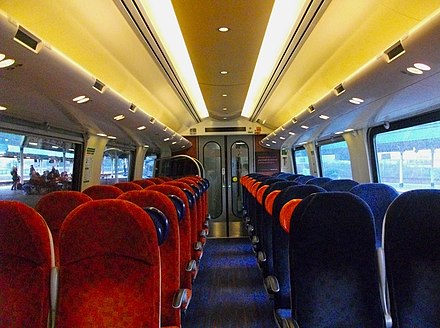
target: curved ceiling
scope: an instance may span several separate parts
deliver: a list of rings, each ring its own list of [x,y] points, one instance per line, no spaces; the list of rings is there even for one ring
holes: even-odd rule
[[[356,1],[348,0],[318,1],[308,0],[295,27],[303,38],[298,41],[292,31],[290,48],[295,41],[295,49],[279,57],[278,67],[273,69],[277,77],[267,89],[252,120],[273,128],[279,128],[294,117],[301,117],[311,104],[323,104],[334,87],[340,83],[349,80],[370,62],[412,29],[440,8],[440,0],[423,1],[403,0],[370,0]],[[149,115],[154,117],[176,131],[185,131],[199,121],[186,97],[186,90],[176,85],[180,80],[163,65],[169,56],[157,53],[164,49],[149,45],[127,17],[127,3],[135,4],[140,1],[115,0],[73,1],[55,1],[35,0],[31,6],[26,1],[5,1],[0,4],[0,9],[15,20],[106,84],[128,101],[134,103]],[[172,0],[172,4],[195,71],[199,86],[211,119],[234,123],[238,120],[242,109],[274,1],[198,0]],[[371,121],[360,122],[363,118],[362,110],[356,110],[349,120],[358,122],[357,126],[361,127]],[[306,25],[302,27],[307,9],[314,6],[319,7]],[[332,117],[316,131],[320,133],[330,129],[325,127],[336,119]],[[152,27],[147,25],[150,30],[150,40],[160,42]],[[221,33],[216,29],[221,26],[231,27],[229,33]],[[367,81],[363,88],[367,88],[376,82]],[[378,101],[380,97],[372,95],[371,102]],[[337,106],[337,100],[325,106]],[[220,74],[224,69],[229,74]]]

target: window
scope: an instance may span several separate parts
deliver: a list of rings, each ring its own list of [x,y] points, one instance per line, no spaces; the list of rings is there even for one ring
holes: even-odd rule
[[[418,120],[413,119],[412,122],[406,120],[396,123],[395,129],[388,131],[380,131],[376,133],[372,132],[373,140],[377,181],[388,184],[396,188],[400,192],[415,189],[440,188],[440,121],[438,121],[409,126],[408,125]]]
[[[297,174],[310,175],[310,168],[308,156],[306,151],[305,148],[298,148],[296,149],[295,149],[293,153],[294,153],[295,171]]]
[[[33,206],[38,197],[26,197],[29,195],[42,195],[49,192],[57,190],[72,190],[72,178],[74,170],[75,152],[75,148],[79,145],[72,143],[57,139],[0,132],[0,199],[15,199],[20,200]],[[14,170],[17,176],[16,183],[13,183],[12,174]]]
[[[350,158],[348,147],[346,141],[342,140],[337,142],[323,144],[319,146],[319,153],[321,169],[321,173],[323,177],[328,177],[334,179],[352,179],[352,174]]]
[[[146,155],[144,159],[143,168],[142,178],[149,178],[154,176],[154,164],[157,157],[157,155],[153,154],[149,155]]]
[[[125,152],[119,149],[113,148],[107,148],[104,152],[101,168],[100,183],[103,184],[113,184],[119,182],[125,182],[129,180],[130,160],[130,152]]]

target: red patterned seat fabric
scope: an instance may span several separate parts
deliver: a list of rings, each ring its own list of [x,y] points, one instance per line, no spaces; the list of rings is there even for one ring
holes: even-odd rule
[[[45,195],[37,202],[35,208],[44,218],[52,234],[54,246],[56,264],[58,265],[59,259],[59,231],[66,216],[76,207],[84,203],[92,200],[90,197],[83,193],[76,191],[56,191]]]
[[[83,192],[94,200],[103,199],[114,199],[118,197],[119,195],[123,193],[123,192],[120,188],[110,185],[94,185],[83,190]]]
[[[153,207],[164,213],[168,220],[169,229],[167,238],[160,247],[161,261],[161,321],[162,325],[180,325],[180,309],[176,309],[172,307],[173,300],[174,296],[180,288],[180,251],[179,228],[177,213],[171,200],[165,195],[159,191],[147,190],[129,191],[119,196],[118,199],[122,199],[130,201],[143,208],[148,207]]]
[[[143,188],[145,188],[152,185],[156,185],[155,184],[154,182],[149,180],[150,179],[142,179],[140,180],[134,180],[133,183],[135,183],[139,185]]]
[[[119,199],[90,201],[78,207],[67,216],[60,230],[60,280],[57,327],[160,327],[160,257],[157,236],[153,221],[143,209],[133,203]]]
[[[141,190],[144,188],[139,185],[139,184],[132,182],[118,182],[120,183],[115,183],[114,186],[120,189],[124,192],[135,190]]]
[[[14,201],[0,201],[0,327],[47,327],[50,304],[50,276],[52,257],[50,232],[43,218],[33,209],[22,203]]]
[[[181,267],[180,272],[181,288],[190,289],[192,288],[192,277],[191,272],[186,271],[186,268],[189,262],[192,258],[191,226],[189,207],[189,204],[185,194],[180,188],[166,184],[164,184],[151,186],[146,188],[146,190],[152,190],[156,191],[161,192],[166,195],[175,195],[184,201],[185,207],[185,211],[183,219],[179,223],[180,251],[180,263]]]

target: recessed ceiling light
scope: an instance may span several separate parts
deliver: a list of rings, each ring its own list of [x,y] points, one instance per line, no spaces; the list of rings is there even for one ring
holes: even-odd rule
[[[107,137],[107,135],[103,133],[99,133],[97,134],[98,136]]]
[[[222,118],[225,120],[228,118],[226,117]]]
[[[325,115],[324,116],[323,114],[318,117],[324,120],[330,119],[329,118],[329,116]]]
[[[165,138],[163,139],[165,142],[170,140],[170,138]]]
[[[137,129],[141,131],[142,130],[146,129],[146,127],[144,126],[139,126]]]
[[[218,30],[220,32],[228,32],[230,29],[227,27],[219,27]]]
[[[180,148],[185,148],[187,146],[184,145]]]
[[[276,144],[277,142],[273,140],[272,139],[272,143]]]
[[[222,94],[223,97],[227,97],[227,94]]]
[[[364,102],[364,100],[360,98],[355,97],[351,98],[355,101],[359,102],[360,103]]]
[[[228,74],[228,71],[221,71],[220,74],[224,75]]]
[[[14,64],[15,62],[15,60],[11,59],[5,59],[0,61],[0,68],[5,68],[10,66]]]
[[[83,95],[81,96],[79,96],[72,99],[74,102],[80,101],[81,100],[87,97]]]
[[[309,127],[305,125],[302,125],[301,128],[306,129],[310,128]]]
[[[85,103],[89,101],[91,99],[87,97],[86,97],[76,102],[79,104]]]
[[[267,143],[266,146],[271,147],[271,145]]]
[[[112,118],[117,121],[122,120],[126,117],[125,116],[121,114],[122,115],[118,115],[114,117]]]
[[[227,108],[225,107],[221,110],[226,111],[227,111]]]
[[[3,111],[7,109],[6,107],[2,106],[0,106],[0,110]]]
[[[173,145],[177,143],[178,142],[174,141],[172,143]]]
[[[109,136],[111,135],[107,136],[108,139],[118,139],[114,136]]]
[[[415,63],[414,66],[416,68],[423,71],[427,71],[431,70],[431,67],[425,64],[421,63]]]
[[[423,71],[415,67],[408,67],[407,70],[408,72],[419,75],[423,74]]]
[[[286,138],[282,136],[278,137],[282,140],[285,140]]]
[[[144,148],[149,148],[149,145],[144,145]]]
[[[293,136],[294,135],[296,134],[293,132],[289,132],[289,134]]]

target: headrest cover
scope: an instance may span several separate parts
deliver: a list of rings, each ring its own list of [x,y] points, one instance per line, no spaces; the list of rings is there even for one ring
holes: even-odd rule
[[[158,246],[162,245],[165,240],[166,240],[168,236],[169,224],[168,220],[165,215],[161,211],[154,207],[147,207],[143,209],[146,211],[146,212],[150,217],[154,223],[156,230],[158,241]]]
[[[262,205],[263,193],[264,195],[265,190],[269,188],[269,185],[264,185],[258,189],[257,193],[256,198],[259,204]]]
[[[281,190],[274,190],[276,191],[272,191],[266,198],[265,203],[264,205],[267,212],[271,215],[272,215],[273,211],[273,205],[276,198],[281,192]]]
[[[254,198],[256,197],[256,193],[259,187],[262,183],[261,181],[258,181],[254,183],[251,188],[251,192],[250,190],[251,193]]]
[[[196,199],[195,200],[195,195],[189,190],[185,188],[183,190],[185,193],[188,199],[189,204],[190,208],[192,208],[194,204]]]
[[[179,197],[175,195],[168,195],[168,196],[171,200],[173,203],[175,207],[179,223],[184,217],[185,213],[185,204],[183,200]]]
[[[282,207],[279,218],[280,224],[284,231],[288,233],[290,232],[290,222],[293,213],[298,204],[303,200],[301,199],[293,199],[289,201]]]

